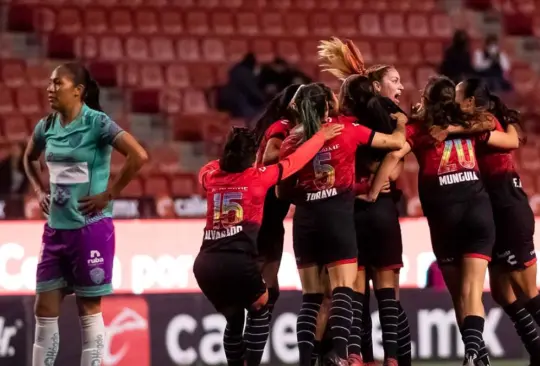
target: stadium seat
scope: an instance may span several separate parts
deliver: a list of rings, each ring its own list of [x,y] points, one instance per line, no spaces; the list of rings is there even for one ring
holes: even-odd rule
[[[120,195],[121,197],[130,198],[138,198],[143,196],[143,192],[144,192],[141,178],[140,177],[132,180],[122,191]],[[109,180],[112,181],[112,179]]]
[[[364,61],[368,67],[374,62],[378,62],[374,54],[374,50],[372,44],[372,43],[365,41],[361,41],[355,40],[354,42],[360,51],[363,57]]]
[[[168,179],[163,175],[151,175],[145,180],[144,189],[144,195],[150,197],[168,196],[170,193],[170,185]]]
[[[77,58],[82,59],[91,60],[95,59],[99,57],[99,43],[98,39],[94,36],[90,35],[81,35],[76,38],[74,44],[74,53]]]
[[[416,65],[420,63],[423,59],[422,49],[421,51],[420,43],[416,41],[405,40],[398,43],[398,53],[399,61],[411,65]]]
[[[236,25],[237,33],[241,35],[252,36],[259,34],[259,22],[256,13],[240,13],[236,15]]]
[[[537,193],[537,183],[538,183],[537,179],[534,179],[532,175],[525,173],[520,173],[520,177],[523,190],[524,190],[529,197],[531,197]]]
[[[263,34],[270,36],[279,36],[283,35],[284,31],[283,16],[279,13],[269,12],[271,13],[265,13],[261,14],[261,29]]]
[[[90,33],[99,34],[106,32],[108,29],[108,24],[106,15],[105,11],[101,8],[88,8],[90,9],[85,9],[84,14],[85,22],[84,20],[85,27],[85,31]]]
[[[301,13],[286,13],[285,16],[285,27],[287,34],[293,36],[297,37],[301,37],[306,36],[309,32],[308,20],[306,15]]]
[[[39,7],[34,10],[34,25],[36,30],[40,32],[49,33],[54,31],[56,27],[56,14],[54,10],[50,8],[46,7]]]
[[[1,80],[5,86],[11,88],[15,88],[23,86],[27,83],[26,76],[25,63],[20,60],[6,60],[0,63],[1,69]]]
[[[213,70],[211,66],[203,64],[196,64],[189,67],[189,72],[192,86],[199,89],[209,89],[215,85],[215,75]]]
[[[294,64],[298,63],[302,59],[296,42],[291,40],[279,40],[276,45],[276,53],[279,57],[284,59],[288,62]]]
[[[222,12],[217,12],[212,14],[212,26],[214,33],[223,36],[231,35],[235,33],[234,20],[232,13]]]
[[[359,30],[357,18],[356,14],[352,13],[340,12],[333,16],[333,21],[337,35],[348,38],[352,37],[357,36]]]
[[[117,61],[123,59],[124,55],[122,41],[119,37],[110,35],[112,36],[103,36],[100,40],[100,58],[104,60]],[[137,54],[133,54],[131,51],[133,47],[130,43],[129,38],[126,44],[126,55],[130,58],[136,59]]]
[[[430,36],[430,31],[428,22],[427,18],[425,14],[415,13],[408,15],[407,22],[408,34],[414,37],[424,38]]]
[[[403,66],[399,66],[398,69],[397,69],[400,75],[401,82],[405,90],[406,91],[410,91],[414,89],[418,89],[415,82],[415,78],[412,69],[408,67]],[[404,103],[402,106],[403,107],[407,109],[408,105]],[[404,100],[401,101],[404,102]]]
[[[173,140],[178,141],[199,142],[204,140],[204,125],[206,120],[206,116],[199,115],[193,114],[178,114],[171,117],[171,124],[173,132]]]
[[[34,87],[42,88],[46,88],[49,83],[49,79],[50,75],[53,70],[53,67],[49,67],[47,64],[31,62],[27,64],[26,74],[30,85]]]
[[[205,96],[203,92],[199,90],[187,90],[184,94],[183,112],[188,113],[198,114],[197,113],[203,114],[208,112],[208,104]]]
[[[75,58],[75,45],[74,36],[59,33],[50,34],[47,38],[47,57],[54,59],[62,59],[71,60]]]
[[[119,172],[122,168],[125,162],[125,157],[119,152],[114,149],[111,155],[111,173],[115,174]]]
[[[42,97],[39,92],[39,89],[33,88],[23,87],[25,88],[15,89],[15,95],[16,103],[20,112],[26,115],[31,114],[41,113],[43,111],[42,102]]]
[[[444,51],[442,43],[435,41],[426,41],[423,48],[424,59],[427,63],[431,64],[436,68],[442,62],[443,58]]]
[[[183,97],[181,91],[177,89],[166,89],[161,91],[159,95],[159,109],[167,114],[177,114],[182,112],[183,106]]]
[[[379,37],[383,35],[383,32],[381,28],[380,19],[378,14],[374,13],[365,13],[360,16],[360,33],[364,36]]]
[[[319,61],[317,53],[318,49],[317,48],[319,44],[319,41],[315,40],[303,40],[301,44],[301,49],[302,57],[303,61],[307,63],[318,64]]]
[[[417,85],[419,89],[423,89],[427,83],[430,78],[437,75],[437,73],[435,69],[431,67],[423,66],[424,67],[419,67],[416,72],[416,85]]]
[[[226,47],[227,57],[228,61],[232,63],[239,61],[249,52],[250,48],[247,40],[243,39],[231,39],[227,41]]]
[[[7,140],[25,140],[30,134],[26,118],[21,115],[3,115],[1,118],[4,135]]]
[[[179,174],[173,176],[171,180],[171,193],[173,197],[190,197],[195,193],[196,189],[196,179],[193,175],[183,174]]]
[[[265,39],[257,38],[252,41],[252,50],[255,54],[258,61],[263,63],[272,61],[274,59],[275,55],[273,47],[273,43],[270,39]]]
[[[130,36],[125,40],[126,57],[131,60],[136,61],[145,61],[149,60],[150,55],[149,54],[149,49],[147,41],[145,38],[138,36]]]
[[[151,59],[155,62],[155,61],[159,62],[166,61],[174,61],[176,58],[176,54],[173,42],[171,38],[163,37],[151,37],[150,42]]]
[[[179,39],[176,43],[177,54],[177,58],[182,61],[196,62],[201,60],[201,54],[197,40],[192,38],[185,38],[183,39]]]
[[[365,10],[367,6],[366,5],[367,1],[365,0],[342,0],[342,4],[341,5],[342,9],[347,10],[358,11]]]
[[[118,34],[125,35],[132,33],[134,28],[133,23],[131,11],[128,9],[124,8],[122,9],[112,9],[110,15],[109,20],[110,28],[113,32]]]
[[[162,172],[173,173],[178,171],[180,167],[179,162],[179,151],[175,147],[171,145],[164,144],[152,148],[149,153],[151,160],[153,160],[157,169],[157,171]]]
[[[118,86],[117,73],[117,67],[114,63],[106,62],[94,62],[87,66],[92,76],[98,83],[102,87],[114,87]]]
[[[524,67],[520,67],[514,66],[511,71],[511,79],[513,83],[516,92],[523,96],[530,94],[535,88],[538,77],[537,73],[528,66]]]
[[[538,146],[532,146],[528,144],[521,147],[518,151],[520,159],[520,165],[522,169],[529,172],[533,172],[537,173],[540,172],[540,154]]]
[[[407,36],[404,17],[402,13],[389,13],[384,16],[383,21],[383,26],[384,32],[387,36],[395,38],[401,38]]]
[[[181,15],[181,13],[176,10],[172,9],[164,9],[160,14],[160,18],[161,18],[160,22],[163,32],[169,35],[178,35],[182,34],[184,30],[183,21]]]
[[[202,55],[204,60],[210,62],[226,62],[227,60],[225,50],[225,46],[222,39],[207,38],[202,41]]]
[[[65,9],[60,9],[57,15],[56,22],[57,26],[56,31],[60,33],[75,34],[81,32],[83,28],[82,23],[81,14],[79,10],[75,8],[63,8]]]
[[[153,9],[149,8],[142,8],[136,10],[135,15],[135,25],[138,33],[148,35],[157,33],[159,29],[159,22],[157,13]]]
[[[208,18],[206,12],[194,11],[190,11],[185,14],[185,23],[187,32],[192,35],[205,35],[209,33],[210,29]]]
[[[158,91],[154,90],[133,90],[131,93],[131,111],[135,113],[155,114],[160,112],[160,95]]]
[[[165,83],[163,76],[163,70],[159,64],[150,64],[146,65],[142,65],[140,70],[141,80],[141,87],[149,89],[159,89],[164,87]]]
[[[1,84],[0,85],[0,113],[4,114],[7,113],[11,113],[15,111],[15,106],[12,91],[5,86]]]
[[[398,60],[397,56],[396,43],[389,41],[377,41],[375,45],[377,57],[376,58],[377,62],[388,64],[395,64]]]
[[[433,14],[431,17],[431,34],[436,37],[447,39],[451,38],[454,32],[453,26],[452,25],[450,19],[447,14]]]
[[[332,24],[330,16],[328,13],[315,13],[310,15],[309,22],[309,31],[311,35],[315,36],[324,37],[328,38],[330,35],[335,34]]]
[[[183,65],[174,63],[168,66],[166,70],[166,79],[169,86],[173,88],[187,88],[190,84],[189,73],[187,67]]]

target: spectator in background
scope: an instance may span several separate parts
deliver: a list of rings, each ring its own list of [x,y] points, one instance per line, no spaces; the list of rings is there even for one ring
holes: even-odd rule
[[[460,82],[474,73],[469,46],[470,43],[468,34],[462,30],[457,30],[454,34],[452,43],[445,53],[439,72],[443,75],[448,77],[456,84]]]
[[[442,273],[438,265],[437,261],[434,261],[430,266],[428,270],[427,275],[426,288],[429,288],[441,290],[447,289],[443,278]]]
[[[506,53],[500,50],[498,38],[496,35],[491,35],[486,38],[484,48],[475,50],[474,57],[474,67],[479,76],[485,79],[489,87],[493,91],[508,91],[512,89],[510,82],[506,78],[510,70],[510,62]]]
[[[1,161],[0,162],[0,195],[17,195],[26,193],[28,186],[28,180],[24,171],[22,159],[25,147],[24,143],[14,142],[11,147],[11,151],[9,156]]]
[[[231,68],[229,72],[229,81],[218,93],[218,108],[228,112],[235,118],[242,118],[250,120],[259,113],[265,102],[265,97],[259,87],[257,75],[259,71],[256,58],[253,53],[248,53],[242,60]]]
[[[283,58],[276,57],[273,61],[262,66],[260,75],[259,76],[259,86],[265,95],[266,99],[270,100],[288,86],[294,84],[307,84],[313,81],[306,75],[288,63]]]

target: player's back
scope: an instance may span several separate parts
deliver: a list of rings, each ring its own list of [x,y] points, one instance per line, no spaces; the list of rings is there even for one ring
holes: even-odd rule
[[[337,123],[345,125],[342,134],[326,142],[317,155],[296,174],[297,182],[293,201],[298,205],[323,200],[352,191],[355,178],[355,151],[359,144],[368,144],[373,137],[372,131],[357,123],[357,119],[353,117],[338,116],[329,118],[325,123]],[[283,156],[290,154],[300,143],[302,136],[299,130],[293,129],[290,136],[286,139],[282,146]]]
[[[257,234],[261,224],[264,201],[268,188],[278,180],[272,176],[275,174],[264,174],[271,170],[275,170],[278,166],[258,168],[249,168],[239,173],[230,173],[220,170],[218,160],[208,164],[201,171],[203,185],[206,190],[207,202],[207,215],[203,243],[200,251],[241,251],[250,253],[254,251]]]

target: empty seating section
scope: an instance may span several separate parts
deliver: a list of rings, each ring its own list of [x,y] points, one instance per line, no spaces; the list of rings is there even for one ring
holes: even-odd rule
[[[251,50],[262,61],[268,61],[279,55],[314,77],[338,89],[339,81],[317,68],[317,41],[334,35],[354,40],[359,47],[367,64],[386,63],[397,65],[406,89],[401,102],[405,109],[418,99],[420,89],[435,72],[456,26],[465,27],[473,36],[477,34],[466,10],[450,17],[436,0],[49,0],[10,0],[8,31],[40,34],[48,59],[59,60],[77,58],[85,61],[102,87],[119,87],[123,92],[125,109],[117,122],[127,128],[131,113],[158,114],[167,118],[174,141],[211,141],[205,147],[206,153],[215,156],[222,145],[224,135],[232,123],[226,115],[214,112],[208,98],[213,88],[226,82],[228,68]],[[45,91],[53,63],[18,59],[10,53],[9,40],[1,36],[0,41],[0,139],[26,139],[38,119],[48,112]],[[175,145],[150,148],[152,162],[124,192],[126,196],[171,194],[177,196],[188,196],[198,191],[196,177],[183,171],[181,164],[181,152]],[[506,17],[506,30],[512,34],[531,33],[540,36],[540,14],[540,6],[533,0],[465,0],[469,8],[482,10],[497,9]],[[516,63],[511,75],[520,102],[525,111],[540,112],[538,75],[527,65]],[[540,170],[540,145],[532,142],[515,153],[525,187],[540,207],[538,174]],[[417,198],[417,164],[413,156],[406,158],[405,169],[399,183],[409,200],[407,208],[412,215],[422,213]],[[117,174],[123,162],[121,154],[113,153],[112,171]],[[540,133],[535,123],[526,121],[534,133]],[[507,51],[513,56],[511,43]]]

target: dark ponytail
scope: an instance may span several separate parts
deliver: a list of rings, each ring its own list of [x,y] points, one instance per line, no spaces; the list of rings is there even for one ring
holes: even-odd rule
[[[220,169],[229,173],[238,173],[242,172],[250,167],[254,164],[256,155],[257,148],[256,137],[249,129],[245,128],[233,127],[232,131],[229,134],[224,149],[223,154],[219,161]]]
[[[424,107],[421,113],[427,128],[434,126],[446,127],[449,125],[459,125],[468,128],[469,124],[466,120],[464,115],[459,106],[455,101],[455,84],[447,77],[440,76],[430,79],[425,88],[423,97],[424,101]]]
[[[103,111],[99,101],[100,95],[100,90],[97,82],[89,76],[89,79],[86,86],[83,99],[85,104],[92,109],[99,111]]]
[[[520,114],[517,110],[508,108],[501,100],[499,97],[493,94],[490,94],[490,107],[488,111],[495,116],[505,130],[509,124],[518,124],[521,128],[521,123]]]
[[[79,85],[83,85],[83,93],[81,97],[81,101],[85,103],[89,108],[99,111],[103,111],[99,102],[100,92],[99,87],[97,83],[92,77],[90,73],[82,64],[78,63],[67,63],[60,66],[71,74],[73,82],[75,86]]]
[[[323,88],[316,84],[310,84],[300,89],[294,102],[294,107],[297,113],[298,123],[302,125],[303,129],[303,141],[308,140],[320,130],[323,118],[328,110],[328,106],[331,101],[328,100],[328,95]]]

